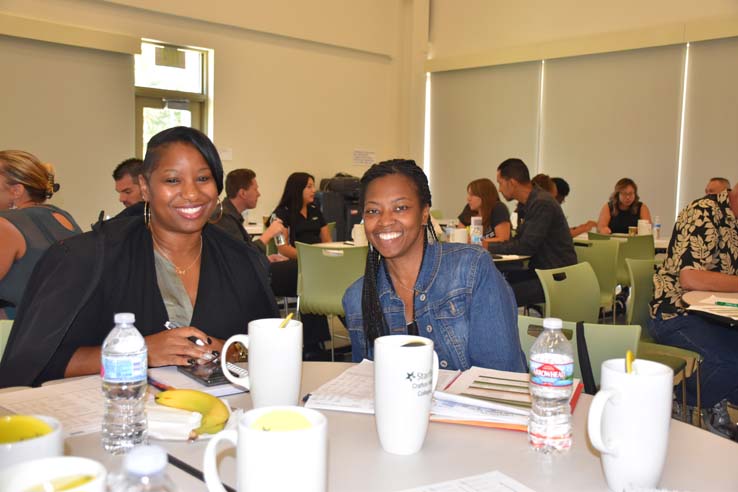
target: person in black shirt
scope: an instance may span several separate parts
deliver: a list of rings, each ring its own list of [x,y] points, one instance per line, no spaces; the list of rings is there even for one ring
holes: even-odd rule
[[[614,191],[607,203],[602,206],[598,222],[598,232],[603,234],[620,233],[628,233],[628,227],[636,227],[639,219],[647,220],[650,224],[651,220],[650,211],[646,205],[640,201],[637,185],[631,178],[622,178],[616,183]]]
[[[572,265],[578,262],[566,219],[560,206],[551,194],[532,184],[527,167],[521,159],[512,158],[501,163],[496,173],[500,191],[506,200],[517,199],[524,213],[525,219],[518,227],[516,236],[509,241],[488,244],[487,248],[491,253],[527,255],[531,256],[527,269],[508,270],[503,273],[513,289],[518,305],[526,305],[544,302],[543,289],[534,270],[556,268]]]
[[[297,252],[295,246],[296,241],[311,244],[323,242],[330,242],[331,238],[324,218],[319,208],[314,204],[315,192],[315,182],[314,177],[307,173],[301,172],[291,173],[286,182],[284,192],[278,205],[274,212],[288,229],[288,242],[284,245],[278,247],[279,253],[289,258],[297,258]]]
[[[332,241],[324,218],[319,208],[314,204],[315,192],[315,180],[313,176],[304,172],[295,172],[288,177],[282,197],[274,212],[287,228],[286,239],[286,244],[278,246],[279,253],[291,259],[297,259],[296,241],[309,244]],[[304,360],[323,360],[326,355],[322,346],[322,342],[331,339],[326,317],[317,315],[301,314],[303,324]]]

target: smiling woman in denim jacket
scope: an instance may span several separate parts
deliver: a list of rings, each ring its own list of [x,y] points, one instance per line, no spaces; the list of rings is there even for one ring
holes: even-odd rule
[[[490,255],[479,246],[438,242],[429,219],[431,197],[426,176],[414,161],[397,159],[373,165],[361,178],[361,190],[364,206],[364,224],[370,247],[364,275],[347,289],[343,301],[354,361],[373,357],[373,342],[379,335],[414,334],[432,339],[442,368],[465,370],[473,365],[482,367],[521,372],[526,370],[525,361],[518,337],[516,304],[511,289],[494,265]]]

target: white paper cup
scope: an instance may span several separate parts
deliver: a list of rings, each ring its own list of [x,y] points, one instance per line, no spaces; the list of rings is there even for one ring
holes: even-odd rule
[[[638,235],[650,235],[651,233],[651,225],[649,221],[640,219],[642,220],[638,220],[637,227],[637,231]]]
[[[42,420],[51,426],[52,431],[41,436],[14,442],[0,444],[0,469],[22,462],[36,459],[63,455],[63,431],[61,423],[56,419],[52,417],[39,415],[33,415],[38,419]],[[22,416],[9,415],[0,418],[6,421],[8,425],[17,425],[12,421]]]
[[[658,487],[667,452],[671,412],[673,373],[671,369],[663,364],[638,359],[633,362],[633,374],[625,373],[625,359],[613,359],[602,362],[601,379],[601,389],[595,396],[590,407],[588,418],[588,433],[593,446],[601,453],[602,464],[608,487],[615,492],[633,489],[654,489]]]
[[[327,420],[322,414],[314,410],[293,406],[265,407],[249,411],[239,419],[237,430],[229,430],[220,432],[209,441],[204,453],[203,469],[208,490],[212,492],[224,491],[217,469],[216,449],[219,442],[225,440],[236,446],[237,492],[285,491],[322,492],[327,491]],[[251,427],[259,418],[271,412],[284,410],[298,413],[310,422],[311,427],[302,429],[285,431],[266,430]]]
[[[368,242],[363,224],[355,224],[352,229],[352,239],[355,246],[367,246]]]
[[[432,340],[424,337],[404,335],[391,335],[377,338],[374,343],[375,415],[378,436],[383,449],[389,453],[403,455],[413,454],[421,449],[427,432],[433,391],[438,377],[438,358]]]
[[[450,242],[459,243],[468,243],[468,232],[466,228],[455,228],[453,232]]]
[[[26,461],[7,468],[0,472],[0,492],[22,492],[50,480],[55,479],[78,477],[89,475],[92,479],[76,487],[64,489],[68,492],[105,492],[106,470],[101,463],[87,458],[77,457],[67,457],[63,456]]]
[[[285,328],[280,328],[280,324],[285,320],[278,318],[256,320],[249,322],[249,335],[234,335],[227,340],[223,347],[221,359],[224,374],[230,382],[250,390],[251,397],[254,408],[276,405],[297,405],[299,401],[302,371],[302,350],[303,326],[300,321],[291,320]],[[226,355],[228,347],[235,342],[242,343],[248,350],[248,367],[249,375],[240,377],[234,376],[226,368]]]

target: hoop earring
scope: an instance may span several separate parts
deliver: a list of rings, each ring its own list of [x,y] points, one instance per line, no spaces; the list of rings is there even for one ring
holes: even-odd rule
[[[223,215],[223,202],[218,197],[218,207],[219,211],[217,215],[217,218],[214,219],[212,218],[207,221],[212,224],[216,223],[220,221]]]
[[[145,200],[144,205],[144,211],[143,213],[145,226],[149,229],[150,229],[151,216],[151,212],[149,202]]]
[[[425,229],[427,243],[431,245],[432,245],[436,242],[436,238],[434,233],[433,231],[433,227],[432,223],[428,223],[424,225]]]

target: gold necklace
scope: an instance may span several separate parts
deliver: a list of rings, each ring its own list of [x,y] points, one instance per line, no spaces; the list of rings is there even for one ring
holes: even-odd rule
[[[407,291],[413,293],[411,294],[415,294],[416,291],[413,287],[412,289],[406,286],[399,278],[393,278],[399,286],[403,288]]]
[[[197,255],[190,265],[183,269],[178,267],[164,251],[156,239],[154,234],[152,232],[152,237],[154,244],[156,248],[170,263],[173,267],[177,275],[183,276],[194,266],[201,257],[203,245],[202,236],[200,236],[200,247],[199,251]]]

